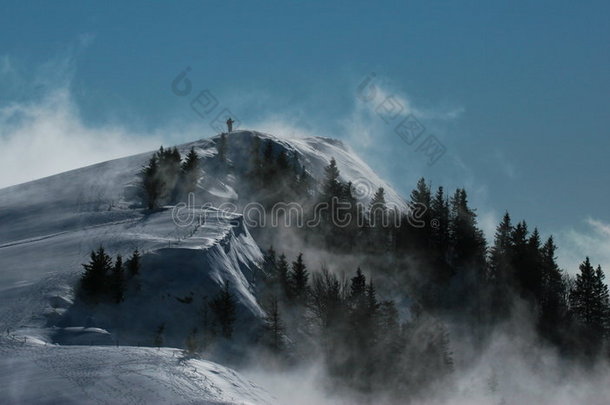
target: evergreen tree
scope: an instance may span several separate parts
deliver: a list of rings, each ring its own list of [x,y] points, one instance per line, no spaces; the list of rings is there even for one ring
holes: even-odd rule
[[[350,292],[350,300],[353,306],[360,307],[366,307],[366,278],[362,272],[360,268],[358,268],[355,276],[351,279]]]
[[[81,293],[83,294],[83,298],[96,302],[108,291],[108,275],[112,268],[112,258],[105,252],[104,248],[100,246],[97,251],[92,251],[90,255],[91,259],[89,263],[83,265],[85,271],[81,279]]]
[[[193,147],[192,147],[186,157],[181,167],[181,193],[187,193],[194,192],[196,189],[197,183],[199,179],[199,158]]]
[[[595,299],[597,306],[595,313],[596,313],[595,323],[596,325],[596,329],[599,333],[602,339],[607,339],[610,326],[609,322],[610,320],[610,299],[608,287],[604,282],[605,275],[600,265],[598,265],[595,274]]]
[[[513,280],[513,273],[511,264],[512,242],[511,237],[513,230],[509,213],[505,212],[502,220],[496,229],[493,245],[490,250],[487,275],[490,288],[490,314],[492,319],[505,319],[509,314],[511,303]]]
[[[360,225],[358,223],[362,216],[361,206],[354,195],[353,190],[353,186],[351,182],[345,183],[338,182],[339,194],[333,198],[334,204],[331,203],[331,213],[329,227],[330,231],[326,241],[328,247],[344,250],[352,249],[359,241],[361,233]]]
[[[164,203],[175,201],[178,182],[180,176],[181,166],[181,157],[179,152],[175,146],[174,148],[163,150],[162,148],[158,153],[159,169],[161,188],[160,200]]]
[[[441,185],[438,189],[434,197],[430,203],[430,224],[434,218],[436,226],[431,227],[432,246],[436,250],[438,255],[442,260],[446,257],[449,245],[449,203],[445,196],[443,187]]]
[[[506,212],[500,224],[496,227],[496,231],[494,239],[494,244],[490,250],[489,273],[489,279],[500,284],[504,284],[509,274],[510,260],[510,254],[512,246],[511,237],[513,230],[509,213]]]
[[[267,277],[271,282],[272,284],[276,284],[278,282],[277,265],[276,252],[271,245],[265,253],[263,257],[263,269]]]
[[[291,298],[291,290],[290,275],[289,266],[285,255],[281,254],[278,259],[277,264],[277,276],[279,288],[282,295],[286,298]]]
[[[308,289],[309,273],[303,260],[303,254],[299,253],[297,260],[292,263],[292,269],[290,274],[291,290],[291,296],[294,301],[300,304],[305,304],[307,297]]]
[[[340,174],[339,170],[337,167],[335,160],[333,156],[330,161],[329,165],[325,167],[324,172],[324,179],[322,185],[322,201],[330,204],[333,197],[337,197],[338,199],[341,194],[342,188],[341,183],[339,178]]]
[[[526,259],[527,263],[527,268],[524,277],[524,289],[533,301],[538,304],[541,300],[542,290],[542,263],[540,235],[536,227],[528,239],[527,248],[527,255]]]
[[[485,295],[484,290],[486,279],[486,243],[482,231],[477,228],[476,213],[469,206],[465,189],[457,189],[451,201],[450,244],[450,255],[454,273],[454,289],[446,303],[451,306],[458,302],[474,316],[470,319],[477,325],[481,325],[483,321],[483,312]]]
[[[579,333],[581,347],[584,353],[590,355],[595,355],[599,350],[604,338],[607,334],[608,326],[608,287],[603,283],[604,275],[600,266],[595,271],[588,257],[579,267],[580,272],[576,277],[572,291],[570,293],[570,302],[572,314],[578,322],[580,334]]]
[[[510,255],[511,259],[511,267],[514,273],[513,279],[512,280],[517,292],[523,296],[527,296],[528,280],[530,267],[531,267],[529,262],[530,250],[528,243],[528,236],[529,234],[528,227],[525,221],[521,221],[515,226],[511,235],[511,251]]]
[[[372,198],[370,202],[369,211],[369,220],[372,228],[383,229],[387,224],[387,208],[385,198],[385,191],[381,186],[376,192]]]
[[[271,298],[269,306],[268,314],[265,320],[266,322],[266,344],[275,353],[282,351],[284,345],[283,341],[284,331],[284,325],[281,319],[277,297],[275,296]]]
[[[154,209],[168,202],[172,202],[176,198],[179,178],[181,169],[181,159],[180,154],[177,148],[165,149],[161,146],[159,150],[150,158],[148,165],[144,167],[140,174],[142,190],[142,201],[145,202],[149,209]]]
[[[233,331],[233,325],[236,319],[236,306],[235,299],[229,288],[229,283],[225,282],[222,287],[221,291],[216,296],[209,304],[211,310],[220,328],[222,336],[228,339],[231,338]]]
[[[159,171],[158,158],[156,153],[149,160],[148,165],[143,168],[140,175],[142,179],[142,186],[143,192],[142,199],[149,209],[157,208],[159,199],[162,191]]]
[[[302,199],[311,199],[313,192],[312,187],[313,189],[314,180],[310,174],[306,170],[305,166],[301,166],[301,168],[298,176],[297,191],[297,195]]]
[[[561,333],[561,327],[558,325],[566,326],[567,304],[565,297],[567,289],[562,271],[557,265],[555,256],[556,248],[552,237],[549,237],[547,241],[541,249],[541,263],[542,293],[540,305],[540,328],[542,335],[555,343],[560,343]]]
[[[367,308],[369,321],[370,331],[371,334],[377,331],[377,317],[379,308],[379,304],[377,300],[376,291],[372,279],[367,286],[366,294],[367,300]]]
[[[423,177],[418,180],[418,182],[415,189],[411,192],[410,199],[410,205],[413,207],[421,207],[425,210],[423,215],[419,219],[424,222],[424,226],[421,228],[416,228],[412,230],[414,236],[412,242],[415,246],[419,247],[428,248],[431,243],[431,227],[430,227],[432,216],[432,201],[430,188],[426,183]],[[441,202],[441,206],[439,207],[442,215],[442,206],[443,202]]]
[[[469,206],[465,189],[457,189],[451,201],[450,241],[452,249],[453,263],[457,266],[472,265],[480,267],[484,264],[485,252],[485,240],[481,231],[477,228],[476,213]]]

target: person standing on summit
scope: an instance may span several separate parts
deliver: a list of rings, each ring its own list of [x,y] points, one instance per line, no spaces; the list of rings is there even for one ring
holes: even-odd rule
[[[229,117],[227,121],[226,122],[228,129],[229,134],[231,131],[232,133],[232,128],[234,121],[235,120],[231,120],[233,119]]]

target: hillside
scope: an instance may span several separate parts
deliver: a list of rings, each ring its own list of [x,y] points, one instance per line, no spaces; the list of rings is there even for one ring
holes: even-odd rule
[[[236,333],[238,341],[260,325],[265,315],[255,297],[256,281],[260,276],[262,255],[239,214],[215,209],[223,201],[235,201],[241,191],[236,189],[231,173],[221,172],[214,163],[218,137],[179,145],[178,149],[183,156],[192,148],[198,153],[203,168],[196,193],[198,205],[187,208],[188,214],[205,220],[178,226],[173,219],[171,206],[151,212],[138,207],[133,191],[138,181],[138,174],[153,152],[117,159],[0,190],[0,292],[0,327],[11,338],[4,341],[2,367],[5,386],[11,386],[22,373],[29,373],[27,362],[18,360],[24,351],[17,342],[23,342],[33,362],[52,364],[60,362],[66,370],[72,356],[101,373],[96,376],[111,387],[115,384],[125,386],[137,372],[108,381],[106,365],[115,356],[137,368],[146,368],[146,362],[165,362],[177,352],[164,349],[160,352],[128,346],[152,346],[155,332],[159,325],[164,325],[164,345],[184,347],[184,330],[197,327],[201,316],[202,300],[218,292],[223,282],[230,282],[238,303]],[[244,162],[243,153],[254,136],[273,144],[274,149],[295,153],[315,179],[322,176],[324,167],[334,156],[344,179],[354,181],[360,197],[365,203],[376,187],[385,187],[388,201],[402,207],[404,202],[358,158],[340,142],[323,138],[287,139],[252,131],[235,131],[229,135],[229,158],[235,170]],[[120,254],[126,257],[136,248],[143,253],[142,271],[146,276],[137,295],[127,297],[117,309],[102,308],[91,314],[86,308],[74,306],[74,288],[91,251],[102,245],[112,256]],[[36,371],[36,378],[46,381],[62,380],[68,392],[79,381],[78,372],[57,371],[51,367],[48,374]],[[197,364],[192,373],[193,380],[210,378],[210,368],[221,366]],[[171,372],[167,370],[149,377],[155,382],[164,381]],[[178,367],[187,385],[190,373],[182,362]],[[110,345],[105,347],[50,346],[51,342],[66,345]],[[18,370],[13,378],[7,374],[8,368]],[[63,400],[77,402],[78,398],[57,396]],[[14,399],[24,393],[16,388]],[[185,387],[175,389],[183,396]],[[201,395],[207,401],[217,397]],[[151,390],[159,393],[153,384]]]

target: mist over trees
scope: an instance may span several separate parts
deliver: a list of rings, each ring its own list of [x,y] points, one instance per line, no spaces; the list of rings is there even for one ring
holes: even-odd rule
[[[478,225],[476,209],[471,206],[467,191],[461,187],[450,193],[441,186],[434,188],[423,178],[415,184],[407,203],[418,213],[415,224],[411,219],[412,212],[403,212],[388,204],[385,189],[376,189],[363,200],[358,198],[352,183],[343,181],[336,161],[331,158],[320,179],[314,179],[296,153],[278,146],[276,142],[254,136],[247,146],[243,166],[231,161],[232,138],[223,135],[216,140],[218,152],[215,163],[232,174],[241,194],[271,211],[276,203],[298,202],[304,209],[304,222],[314,225],[291,229],[289,242],[284,241],[273,225],[251,229],[257,240],[271,241],[280,248],[265,250],[262,268],[265,277],[257,283],[257,298],[267,313],[262,328],[251,333],[257,345],[282,363],[297,364],[311,357],[321,358],[331,379],[359,392],[391,391],[400,397],[412,397],[451,376],[454,356],[448,325],[458,325],[468,331],[473,352],[484,347],[492,337],[495,328],[511,320],[517,308],[531,316],[538,344],[554,349],[567,360],[587,364],[610,355],[610,298],[602,269],[586,258],[573,278],[557,265],[557,248],[553,236],[543,239],[537,227],[532,229],[524,219],[515,223],[507,211],[498,225],[493,240],[488,243]],[[193,148],[183,161],[176,149],[159,149],[141,173],[143,200],[150,210],[175,201],[195,189],[200,175],[198,156]],[[124,266],[99,250],[93,253],[80,285],[88,299],[121,301],[128,292],[123,281],[138,274],[139,252],[135,252]],[[193,353],[204,349],[217,338],[232,340],[236,318],[234,298],[226,282],[217,295],[202,304],[202,324],[185,332],[185,343]],[[305,252],[317,251],[337,257],[358,257],[359,265],[348,267],[340,260],[327,266],[312,267]]]
[[[411,308],[418,308],[410,322],[414,322],[419,318],[459,323],[471,331],[475,348],[483,346],[496,326],[508,321],[520,304],[534,319],[534,324],[540,344],[555,348],[567,358],[577,361],[608,357],[608,291],[601,268],[584,262],[577,277],[572,278],[558,266],[556,259],[557,247],[552,236],[543,241],[537,228],[531,230],[523,219],[514,225],[508,211],[498,225],[494,239],[489,247],[478,224],[476,210],[470,205],[467,191],[461,187],[449,196],[443,186],[433,190],[423,178],[419,180],[410,196],[409,205],[427,207],[420,218],[423,226],[413,226],[404,213],[398,213],[386,204],[383,188],[376,190],[367,204],[357,203],[351,183],[343,181],[333,158],[324,171],[324,176],[313,191],[306,219],[320,218],[316,226],[293,232],[300,237],[302,246],[339,254],[358,255],[370,273],[380,281],[383,289],[413,301]],[[364,307],[357,304],[358,291],[366,291],[370,286],[362,287],[362,274],[356,273],[352,284],[336,279],[335,273],[325,270],[310,274],[308,311],[315,314],[323,331],[347,310],[344,302],[350,302],[352,313],[364,313]],[[275,295],[287,317],[293,316],[290,307],[282,302],[294,302],[291,275],[283,258],[272,250],[267,252],[264,267]],[[446,328],[438,325],[440,348],[436,353],[448,353],[450,343]],[[326,353],[330,369],[350,368],[332,360],[333,353]],[[353,220],[346,225],[339,220],[349,211],[355,218],[364,218],[361,223]],[[391,314],[396,304],[389,301],[378,305]],[[349,336],[356,346],[363,344],[356,332]],[[407,345],[414,347],[421,343],[416,336]],[[451,365],[451,356],[447,356],[439,364]],[[403,288],[389,287],[387,280],[392,280]],[[341,203],[350,208],[340,213],[338,209]],[[320,205],[327,206],[329,210],[314,212]],[[401,331],[404,340],[405,330],[418,330],[414,325]],[[393,221],[398,214],[404,217],[398,222]],[[378,322],[368,329],[379,330]],[[340,333],[331,328],[329,334]],[[384,330],[383,336],[393,335]],[[329,337],[320,337],[321,343]]]
[[[145,206],[150,210],[161,207],[166,204],[175,203],[189,193],[195,190],[200,175],[199,168],[199,159],[195,151],[192,147],[183,162],[177,147],[166,149],[161,146],[159,150],[152,155],[148,163],[140,173],[140,199]]]
[[[401,319],[394,300],[380,300],[372,278],[367,278],[359,267],[349,279],[339,277],[325,268],[308,274],[303,255],[299,254],[293,264],[293,270],[288,273],[288,283],[281,283],[286,259],[282,255],[278,258],[272,247],[265,254],[264,268],[268,270],[269,281],[261,295],[262,301],[269,302],[267,324],[261,338],[276,356],[293,357],[313,354],[322,356],[326,370],[335,382],[363,392],[390,391],[407,397],[434,383],[438,383],[453,370],[453,362],[448,331],[440,320],[420,312],[415,312],[407,319]]]

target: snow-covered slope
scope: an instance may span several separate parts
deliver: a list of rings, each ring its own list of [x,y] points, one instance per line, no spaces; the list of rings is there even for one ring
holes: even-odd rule
[[[176,331],[198,326],[203,297],[212,297],[228,280],[238,302],[236,331],[250,331],[262,322],[264,313],[254,295],[262,255],[240,215],[215,208],[221,202],[247,198],[236,190],[230,174],[218,172],[218,165],[214,165],[217,138],[188,143],[177,147],[183,156],[193,147],[202,159],[203,171],[198,190],[196,206],[187,208],[180,213],[195,218],[193,222],[177,224],[170,207],[151,213],[135,206],[133,192],[140,171],[153,152],[117,159],[0,190],[0,329],[12,338],[1,340],[3,355],[0,364],[0,381],[14,398],[34,399],[18,382],[27,376],[54,386],[52,400],[63,402],[62,391],[99,379],[105,398],[113,398],[109,391],[126,392],[135,380],[149,380],[149,394],[163,402],[165,398],[159,391],[168,384],[185,403],[195,398],[204,402],[259,403],[256,389],[242,396],[208,396],[206,389],[196,395],[197,386],[212,389],[223,380],[225,385],[249,391],[247,384],[233,385],[226,371],[214,373],[212,364],[197,362],[173,363],[175,353],[167,350],[140,349],[123,345],[151,345],[155,327],[165,324],[165,345],[182,346],[185,337]],[[385,187],[388,202],[405,208],[403,200],[363,162],[339,141],[323,138],[283,138],[253,131],[235,131],[228,136],[230,158],[234,167],[247,162],[246,154],[253,137],[272,142],[275,150],[282,148],[295,153],[314,177],[321,178],[325,167],[334,156],[344,180],[355,182],[358,197],[366,203],[377,187]],[[142,283],[138,296],[129,296],[116,311],[99,312],[93,316],[73,307],[73,288],[91,251],[101,245],[112,255],[122,254],[125,259],[136,248],[143,252]],[[66,400],[83,403],[98,389],[78,388],[83,397],[69,396]],[[115,344],[120,341],[121,347],[97,347],[53,346],[53,342],[72,344]],[[14,339],[41,342],[49,345],[19,347]],[[125,397],[125,403],[151,403],[141,397]],[[33,371],[30,363],[22,359],[27,351],[32,362],[46,369]],[[184,384],[173,385],[171,368],[182,377]],[[146,371],[151,364],[158,364],[158,373],[149,376]],[[76,365],[72,372],[65,363],[72,355]],[[107,368],[103,366],[114,362],[127,365],[122,368]],[[126,371],[126,377],[112,376],[110,370]],[[52,364],[63,364],[61,369],[54,369]],[[106,403],[117,403],[111,399],[102,399]],[[200,207],[207,201],[212,207]],[[117,313],[125,318],[116,320]]]
[[[180,349],[96,346],[89,347],[45,345],[39,341],[15,339],[4,337],[0,339],[0,402],[5,405],[30,404],[148,404],[153,405],[184,404],[270,404],[275,402],[266,391],[242,377],[235,371],[211,362],[184,357]]]

